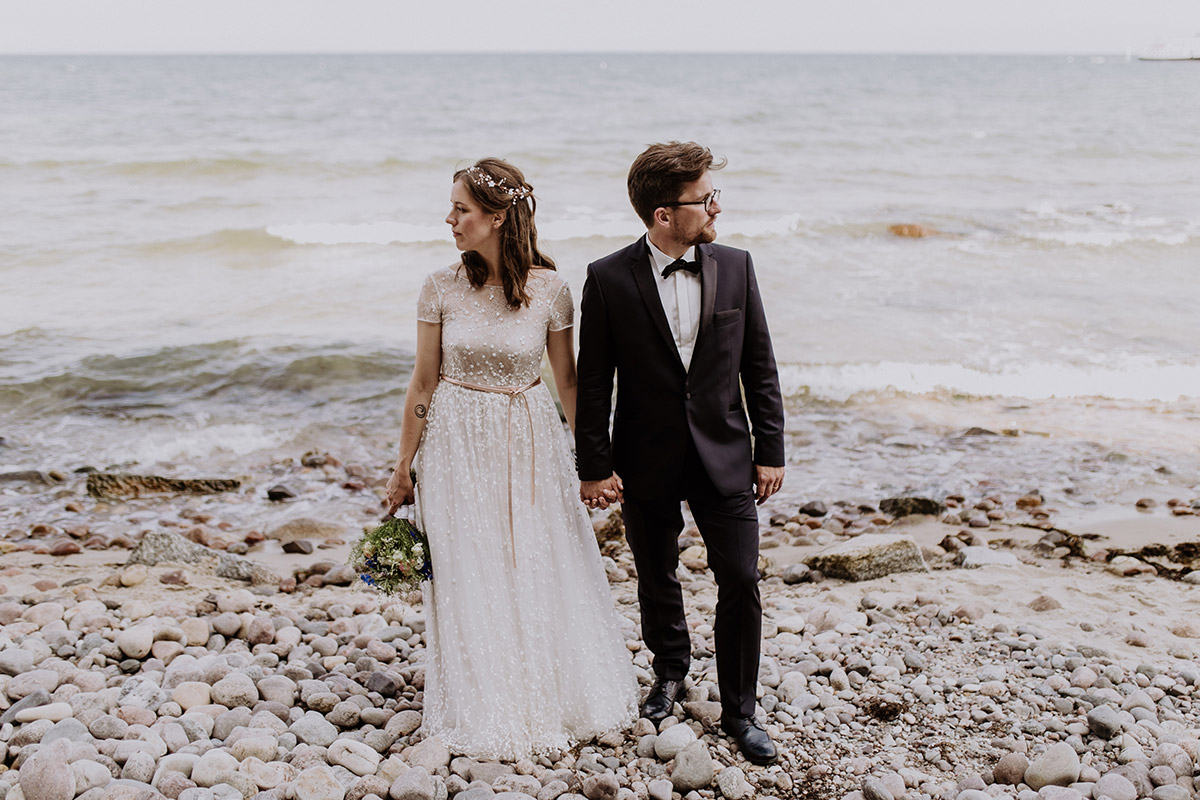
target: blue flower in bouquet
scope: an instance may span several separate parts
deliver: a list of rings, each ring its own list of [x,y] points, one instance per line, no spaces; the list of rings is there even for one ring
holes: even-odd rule
[[[388,595],[414,590],[425,580],[432,580],[433,576],[427,537],[411,521],[389,517],[383,523],[364,533],[351,549],[350,564],[364,583]]]

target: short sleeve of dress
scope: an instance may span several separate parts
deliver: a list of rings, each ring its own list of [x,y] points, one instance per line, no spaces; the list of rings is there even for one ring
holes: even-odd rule
[[[419,321],[437,324],[442,324],[442,307],[441,296],[433,274],[429,274],[425,280],[420,291],[417,304],[417,317]]]
[[[573,327],[574,307],[569,286],[564,280],[552,304],[548,326],[549,331],[558,331]]]

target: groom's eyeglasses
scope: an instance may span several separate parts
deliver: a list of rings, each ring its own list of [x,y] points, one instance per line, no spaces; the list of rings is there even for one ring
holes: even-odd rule
[[[718,203],[721,192],[721,189],[715,189],[700,200],[684,202],[680,201],[665,203],[661,204],[661,207],[675,207],[691,205],[702,205],[705,212],[711,214],[711,210],[714,204]]]

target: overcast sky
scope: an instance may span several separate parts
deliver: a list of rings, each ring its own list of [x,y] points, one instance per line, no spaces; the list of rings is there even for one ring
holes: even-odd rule
[[[364,52],[609,52],[613,51],[752,52],[1024,53],[1119,54],[1151,43],[1200,35],[1200,0],[590,0],[327,0],[0,0],[0,54],[31,53]]]

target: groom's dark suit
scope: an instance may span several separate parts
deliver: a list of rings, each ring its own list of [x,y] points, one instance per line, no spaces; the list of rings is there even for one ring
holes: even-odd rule
[[[679,500],[686,500],[707,546],[709,563],[719,584],[715,628],[718,673],[724,716],[749,718],[754,712],[761,629],[761,606],[757,583],[758,527],[753,488],[754,466],[784,466],[783,413],[775,360],[751,258],[747,252],[715,244],[699,245],[701,296],[699,327],[689,368],[684,367],[660,299],[645,237],[632,245],[589,265],[581,302],[578,405],[575,429],[580,480],[605,480],[615,471],[624,483],[623,515],[638,574],[643,636],[653,655],[656,674],[677,681],[687,675],[691,646],[676,569],[678,562],[677,538],[683,523]],[[611,438],[609,433],[614,372],[617,386]]]

